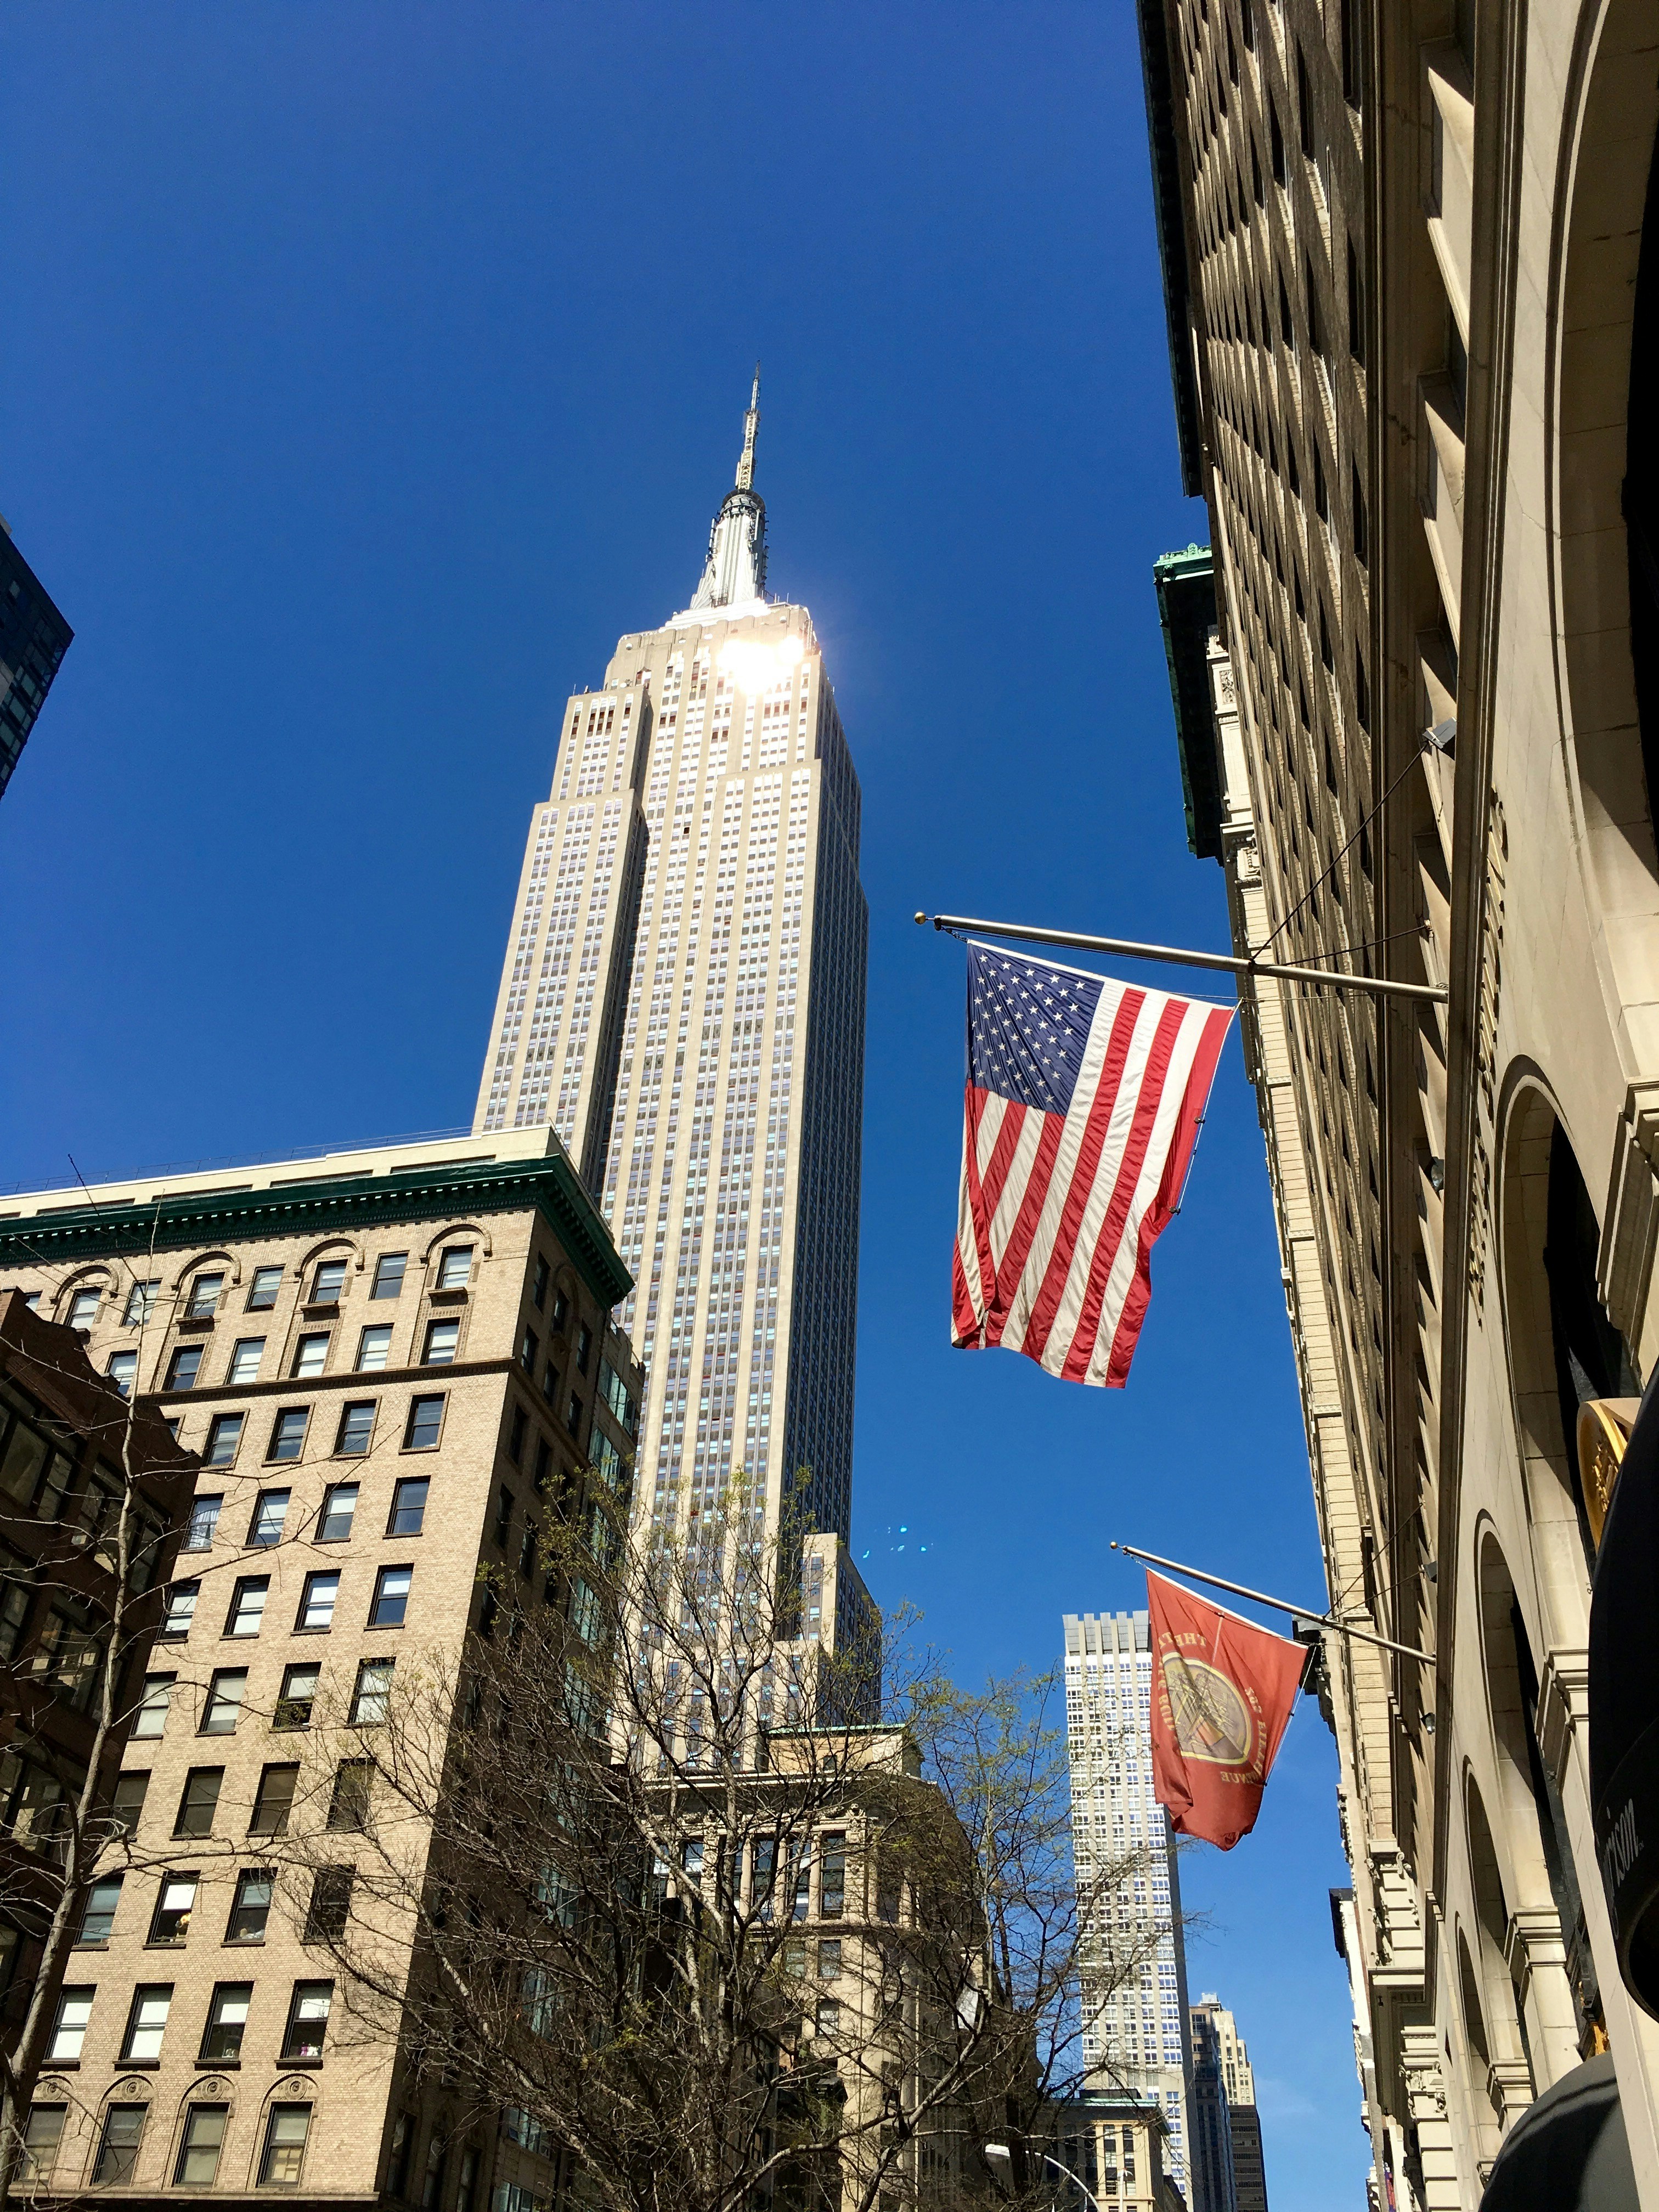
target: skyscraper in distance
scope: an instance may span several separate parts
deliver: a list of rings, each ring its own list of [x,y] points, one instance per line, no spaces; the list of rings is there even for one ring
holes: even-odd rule
[[[753,483],[760,398],[757,370],[734,483],[714,518],[702,578],[686,608],[657,628],[623,635],[599,686],[569,700],[549,797],[534,809],[474,1124],[478,1133],[552,1123],[593,1190],[638,1286],[622,1313],[649,1378],[641,1425],[638,1515],[655,1527],[692,1526],[741,1467],[762,1489],[770,1524],[796,1469],[811,1469],[805,1507],[815,1526],[847,1540],[849,1519],[867,910],[858,874],[860,792],[808,610],[766,599],[766,511]]]
[[[1152,1660],[1148,1614],[1065,1615],[1065,1672],[1074,1863],[1080,1887],[1113,1866],[1128,1868],[1111,1895],[1121,1937],[1103,1923],[1097,1945],[1085,1939],[1080,1964],[1085,2000],[1082,2056],[1090,2082],[1132,2089],[1157,2105],[1168,2128],[1165,2166],[1189,2206],[1206,2202],[1200,2151],[1192,2127],[1193,2080],[1188,2030],[1186,1966],[1175,1842],[1165,1814],[1153,1795],[1151,1745]],[[1119,1940],[1129,1949],[1111,1956]]]
[[[1212,1992],[1205,1992],[1191,2009],[1195,2067],[1201,2049],[1214,2065],[1224,2093],[1233,2175],[1233,2201],[1238,2212],[1267,2212],[1261,2130],[1248,2049],[1233,2015]]]

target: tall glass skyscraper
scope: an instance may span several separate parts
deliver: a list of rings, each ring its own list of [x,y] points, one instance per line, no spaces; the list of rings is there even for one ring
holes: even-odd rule
[[[847,1539],[849,1522],[867,920],[858,873],[860,792],[808,611],[765,599],[766,514],[753,483],[758,374],[734,485],[715,516],[702,580],[688,607],[656,629],[623,636],[600,686],[568,702],[550,794],[533,814],[474,1126],[480,1133],[551,1122],[599,1200],[637,1289],[622,1312],[648,1378],[641,1428],[639,1512],[659,1525],[695,1523],[739,1466],[764,1487],[769,1518],[796,1469],[812,1471],[805,1506],[816,1527]]]
[[[1092,2081],[1131,2088],[1158,2106],[1168,2127],[1164,2166],[1189,2205],[1211,2203],[1202,2145],[1194,2138],[1192,2060],[1188,2039],[1186,1966],[1175,1842],[1165,1814],[1153,1795],[1151,1735],[1152,1663],[1148,1614],[1143,1612],[1064,1616],[1066,1684],[1074,1863],[1080,1887],[1117,1869],[1124,1869],[1080,1962],[1084,1998],[1083,2059]]]

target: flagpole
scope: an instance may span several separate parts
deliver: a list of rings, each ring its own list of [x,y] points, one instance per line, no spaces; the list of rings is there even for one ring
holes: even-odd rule
[[[1224,1579],[1112,1539],[1110,1547],[1153,1565],[1162,1567],[1287,1613],[1295,1618],[1312,1621],[1357,1640],[1364,1641],[1430,1665],[1434,1664],[1431,1655],[1365,1630],[1357,1628],[1327,1613],[1317,1613],[1236,1583]]]
[[[936,930],[968,930],[989,935],[1256,977],[1270,977],[1435,1004],[1448,1003],[1447,988],[1216,953],[969,918],[918,912],[914,918],[919,926],[931,920]]]

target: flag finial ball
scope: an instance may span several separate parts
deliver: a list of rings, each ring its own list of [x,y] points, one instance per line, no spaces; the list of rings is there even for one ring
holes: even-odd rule
[[[924,925],[927,917],[923,911],[917,911],[914,917],[915,923],[919,926]]]

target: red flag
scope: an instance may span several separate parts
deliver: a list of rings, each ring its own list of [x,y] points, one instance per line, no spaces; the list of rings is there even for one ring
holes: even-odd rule
[[[1176,1831],[1230,1849],[1255,1825],[1264,1785],[1291,1716],[1307,1659],[1307,1648],[1265,1631],[1150,1572],[1147,1580],[1155,1677],[1152,1733],[1155,1796],[1168,1810]]]

